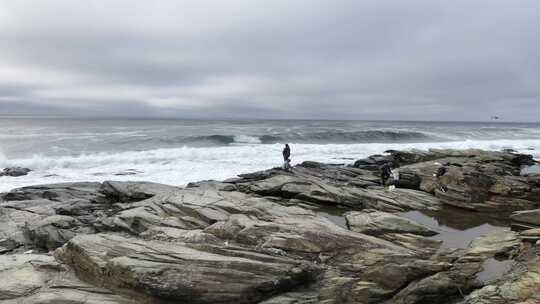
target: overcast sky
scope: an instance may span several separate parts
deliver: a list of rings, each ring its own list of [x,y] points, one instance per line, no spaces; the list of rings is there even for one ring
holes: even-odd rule
[[[95,1],[55,0],[0,0],[0,114],[152,116],[211,118],[415,119],[424,120],[488,120],[495,114],[507,121],[540,121],[540,0],[455,0],[451,1],[317,0],[223,0],[161,1],[109,0]]]

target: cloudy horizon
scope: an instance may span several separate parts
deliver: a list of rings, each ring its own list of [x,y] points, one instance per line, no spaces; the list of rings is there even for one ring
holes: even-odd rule
[[[0,115],[47,115],[206,118],[436,120],[454,121],[471,120],[485,121],[499,115],[502,121],[540,121],[540,2],[536,1],[389,1],[323,1],[313,0],[283,1],[212,0],[192,1],[77,1],[59,0],[33,1],[0,1]]]

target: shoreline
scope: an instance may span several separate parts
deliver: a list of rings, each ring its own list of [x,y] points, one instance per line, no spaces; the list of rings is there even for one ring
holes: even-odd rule
[[[14,179],[0,177],[0,192],[31,185],[76,181],[104,181],[109,180],[132,181],[147,181],[175,185],[184,185],[193,181],[211,179],[220,180],[235,176],[239,173],[247,173],[265,169],[277,165],[281,165],[281,145],[254,145],[252,146],[228,146],[208,148],[180,148],[106,154],[100,153],[69,157],[60,156],[56,157],[33,157],[8,161],[0,159],[0,167],[22,166],[35,170],[30,175]],[[306,161],[314,160],[326,163],[336,162],[347,163],[359,158],[382,152],[388,148],[398,150],[438,148],[439,149],[455,148],[455,143],[446,143],[438,144],[431,143],[427,144],[366,144],[344,145],[293,145],[294,158],[292,162],[296,164]],[[482,144],[475,142],[461,142],[456,145],[465,148],[477,146],[494,151],[509,146],[520,147],[519,153],[533,153],[538,158],[537,151],[531,151],[526,149],[531,143],[522,142],[522,146],[502,142],[492,147],[493,143],[487,141]],[[536,145],[540,148],[540,140]],[[343,160],[337,158],[348,158]]]

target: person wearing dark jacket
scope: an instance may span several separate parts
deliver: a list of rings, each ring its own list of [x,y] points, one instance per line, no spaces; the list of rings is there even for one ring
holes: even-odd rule
[[[392,168],[391,163],[387,162],[388,163],[384,163],[380,168],[381,174],[381,182],[383,186],[385,186],[392,173]]]
[[[285,144],[285,147],[282,152],[284,161],[284,166],[282,167],[286,170],[290,170],[291,166],[290,165],[290,148],[288,144]]]
[[[441,177],[445,175],[448,171],[448,165],[449,167],[450,163],[444,163],[439,167],[434,175],[436,179],[437,185],[438,183],[439,188],[443,193],[447,192],[448,189],[444,185],[441,179]]]
[[[445,173],[446,175],[447,170],[448,170],[446,166],[442,166],[438,168],[436,173],[436,177],[442,177]]]
[[[284,161],[288,160],[290,156],[290,148],[288,144],[285,144],[285,148],[284,148],[282,153],[283,155]]]

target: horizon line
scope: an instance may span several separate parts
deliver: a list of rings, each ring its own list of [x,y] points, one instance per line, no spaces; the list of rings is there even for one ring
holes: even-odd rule
[[[264,118],[258,117],[254,118],[240,117],[182,117],[160,116],[133,116],[101,115],[91,115],[87,116],[83,115],[76,115],[68,114],[64,115],[52,114],[0,114],[0,119],[5,118],[46,118],[50,119],[54,118],[67,119],[114,119],[137,120],[187,120],[208,121],[212,120],[233,121],[235,120],[240,121],[254,120],[252,121],[353,121],[376,122],[427,122],[450,123],[528,123],[539,124],[540,121],[524,121],[487,120],[435,120],[413,119],[357,119],[345,118],[341,119],[327,118]]]

